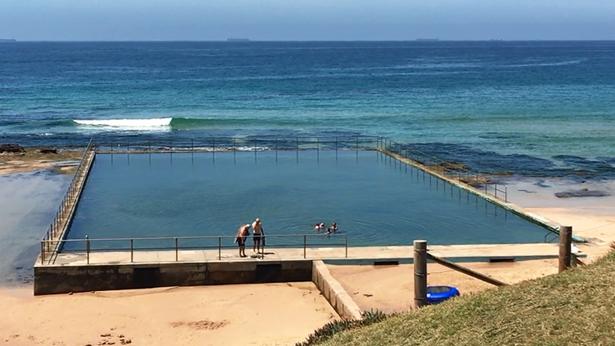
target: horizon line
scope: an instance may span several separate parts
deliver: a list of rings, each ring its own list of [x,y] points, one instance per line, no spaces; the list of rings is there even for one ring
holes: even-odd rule
[[[15,40],[7,43],[26,43],[49,42],[68,43],[72,42],[77,43],[98,42],[102,43],[139,42],[214,42],[235,43],[282,42],[416,42],[425,43],[448,42],[610,42],[615,41],[615,38],[603,39],[501,39],[497,38],[487,39],[450,39],[428,38],[402,39],[339,39],[335,40],[303,39],[292,40],[280,39],[249,39],[244,40],[222,39],[206,39],[202,40],[198,39],[160,39],[138,39],[116,40],[106,40],[88,39],[80,40],[44,39],[40,40],[36,39],[21,40],[13,38],[0,38],[0,40]]]

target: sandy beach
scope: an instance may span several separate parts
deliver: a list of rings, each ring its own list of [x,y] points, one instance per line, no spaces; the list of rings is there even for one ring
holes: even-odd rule
[[[562,178],[544,179],[533,179],[527,178],[508,181],[509,198],[514,203],[522,207],[528,212],[536,214],[564,225],[572,226],[574,234],[588,241],[584,244],[578,244],[579,248],[589,255],[588,262],[604,255],[609,249],[610,244],[615,241],[615,181],[609,180],[580,182]],[[557,198],[554,193],[567,191],[598,191],[606,195],[602,197]]]
[[[413,265],[406,264],[392,266],[328,265],[330,272],[342,285],[362,310],[379,310],[389,313],[408,311],[412,309],[414,296],[413,291]],[[533,260],[510,263],[463,263],[462,265],[509,284],[513,284],[524,280],[557,273],[557,260]],[[428,264],[428,285],[447,285],[457,287],[463,295],[479,292],[496,286],[492,285],[437,264]]]
[[[311,331],[338,317],[335,312],[321,295],[312,282],[308,283],[210,286],[202,287],[166,288],[85,293],[81,294],[32,297],[30,288],[0,290],[0,308],[5,316],[11,316],[0,320],[0,344],[9,345],[218,345],[288,345],[303,340]]]

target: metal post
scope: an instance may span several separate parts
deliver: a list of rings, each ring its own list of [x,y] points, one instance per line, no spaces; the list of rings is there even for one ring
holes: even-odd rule
[[[134,262],[134,239],[130,239],[130,251],[131,263]]]
[[[42,240],[41,243],[41,264],[44,264],[45,256],[45,249],[44,240]]]
[[[90,241],[88,235],[85,236],[86,246],[86,256],[87,264],[91,263],[90,262]]]
[[[346,233],[344,236],[345,240],[345,258],[348,258],[348,241]]]
[[[571,266],[571,260],[572,230],[572,226],[561,226],[559,232],[560,239],[559,246],[559,272],[565,271],[567,269]]]
[[[222,248],[221,242],[221,238],[219,235],[218,240],[218,259],[221,260],[221,246]]]
[[[307,240],[307,235],[305,235],[303,236],[304,240],[304,259],[306,258],[306,254]]]
[[[427,304],[427,296],[426,298],[427,290],[427,242],[424,240],[415,240],[414,243],[414,299],[415,307],[419,308]]]
[[[265,236],[264,231],[261,237],[261,249],[262,253],[261,254],[261,258],[264,259],[265,257],[265,246],[266,242],[265,240]]]
[[[178,259],[178,239],[179,238],[175,237],[175,260],[177,263]]]

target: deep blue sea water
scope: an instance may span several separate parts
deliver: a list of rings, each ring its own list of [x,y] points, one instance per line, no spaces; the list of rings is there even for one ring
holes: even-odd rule
[[[215,135],[282,135],[334,133],[380,135],[420,147],[425,151],[469,163],[476,163],[476,157],[487,154],[499,170],[516,173],[535,172],[546,164],[554,175],[576,175],[580,170],[599,177],[614,176],[615,152],[615,42],[495,42],[230,42],[4,43],[0,45],[0,142],[16,142],[28,145],[63,145],[85,143],[90,136],[111,140],[131,138],[143,139],[200,138]],[[151,127],[144,119],[171,118],[165,126]],[[112,124],[108,119],[133,119],[132,123]],[[75,120],[94,120],[94,125],[78,124]]]

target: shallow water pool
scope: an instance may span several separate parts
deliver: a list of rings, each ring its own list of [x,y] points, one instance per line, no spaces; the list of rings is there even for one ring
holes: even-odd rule
[[[549,231],[477,196],[374,151],[306,151],[218,152],[214,153],[97,154],[68,235],[67,239],[94,238],[161,237],[221,235],[232,237],[239,225],[251,222],[257,217],[262,218],[266,234],[313,234],[326,244],[329,238],[315,234],[313,225],[320,222],[338,224],[340,234],[345,234],[350,246],[410,244],[414,239],[425,239],[434,244],[522,243],[543,242]],[[98,247],[125,247],[126,243],[109,242],[97,242]]]

